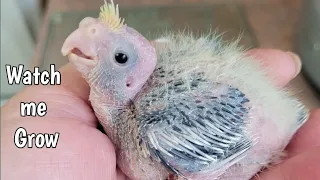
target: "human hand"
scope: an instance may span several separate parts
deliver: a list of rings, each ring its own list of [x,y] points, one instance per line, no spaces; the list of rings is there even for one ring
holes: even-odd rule
[[[88,101],[89,91],[89,87],[80,74],[69,64],[60,69],[61,77],[61,85],[51,86],[33,86],[25,88],[22,92],[16,95],[5,105],[1,108],[1,162],[2,166],[1,171],[1,179],[11,180],[22,179],[26,177],[37,180],[39,179],[84,180],[91,179],[98,180],[102,179],[119,180],[125,179],[125,176],[116,169],[116,161],[114,148],[108,137],[97,129],[98,122]],[[60,135],[56,148],[45,148],[39,149],[35,147],[31,148],[24,148],[20,149],[15,146],[13,137],[16,129],[20,127],[24,127],[28,133],[48,133],[53,134],[58,131]],[[47,104],[47,114],[43,117],[20,117],[20,102],[32,102],[38,103],[42,101]]]
[[[320,132],[320,107],[311,111],[308,121],[298,130],[286,148],[287,157],[280,164],[270,167],[264,171],[256,175],[252,180],[311,180],[320,179],[320,138],[319,140]],[[294,78],[292,75],[294,67],[288,58],[286,58],[284,53],[274,50],[255,50],[249,53],[268,64],[265,65],[272,68],[269,75],[275,77],[275,82],[281,87],[285,86],[288,82]],[[296,58],[294,61],[296,65],[297,73],[300,71],[301,63],[298,57],[292,56]]]
[[[89,91],[89,87],[80,74],[70,65],[67,65],[60,69],[62,80],[61,86],[34,86],[28,87],[20,93],[13,97],[1,110],[1,162],[2,166],[1,171],[1,179],[21,179],[27,177],[31,179],[75,179],[79,180],[84,179],[93,179],[97,180],[102,179],[125,179],[125,175],[121,171],[116,168],[116,159],[113,145],[106,135],[100,132],[97,128],[98,122],[88,101]],[[314,110],[309,121],[300,129],[288,147],[289,158],[280,164],[259,175],[261,179],[270,179],[274,180],[281,179],[317,179],[320,175],[317,168],[320,164],[320,142],[317,138],[320,134],[320,110]],[[273,78],[275,83],[280,87],[284,86],[297,75],[300,69],[299,61],[294,61],[289,54],[276,50],[259,49],[248,52],[259,60],[261,60],[268,69],[268,75]],[[13,137],[15,132],[18,127],[24,127],[30,133],[60,133],[58,144],[56,148],[25,148],[19,149],[14,144]],[[46,102],[48,110],[46,116],[42,117],[20,117],[20,102],[31,102]]]

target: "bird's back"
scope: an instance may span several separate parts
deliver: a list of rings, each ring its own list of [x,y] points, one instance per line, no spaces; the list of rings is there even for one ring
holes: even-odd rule
[[[247,105],[249,101],[247,97],[238,89],[226,84],[215,83],[205,78],[201,72],[196,72],[188,74],[188,78],[178,78],[167,81],[160,80],[167,75],[162,68],[158,67],[154,74],[156,81],[154,85],[158,83],[158,87],[149,89],[145,89],[145,93],[139,99],[139,104],[136,108],[137,119],[140,125],[140,136],[148,148],[151,153],[153,158],[163,163],[167,168],[176,173],[183,176],[187,175],[191,173],[205,171],[209,169],[219,171],[231,166],[243,158],[248,150],[254,145],[254,137],[249,135],[245,130],[250,107]],[[166,78],[174,77],[172,74]]]
[[[181,35],[172,36],[166,48],[158,48],[158,63],[154,72],[128,108],[123,111],[122,115],[117,116],[122,122],[119,129],[126,135],[120,136],[126,138],[127,145],[122,145],[123,149],[135,147],[138,157],[161,163],[169,171],[181,176],[190,177],[194,174],[203,173],[207,171],[218,176],[226,172],[228,168],[240,162],[243,158],[248,157],[244,162],[260,162],[245,174],[249,177],[256,172],[263,163],[269,163],[273,151],[281,150],[288,140],[294,128],[299,126],[305,122],[306,116],[300,102],[294,100],[284,91],[277,89],[265,75],[256,62],[249,57],[245,57],[243,52],[238,48],[237,44],[221,45],[219,41],[205,37],[197,38]],[[254,159],[255,156],[247,156],[249,151],[253,152],[268,143],[274,139],[283,143],[270,145],[262,159]],[[261,134],[266,123],[276,127],[275,133]],[[127,136],[129,129],[131,134]]]

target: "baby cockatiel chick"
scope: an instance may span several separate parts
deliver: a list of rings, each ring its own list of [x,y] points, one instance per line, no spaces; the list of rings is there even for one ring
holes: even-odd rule
[[[83,75],[90,87],[90,100],[96,114],[105,131],[116,147],[117,163],[121,170],[129,177],[134,180],[162,180],[173,177],[180,179],[193,179],[210,180],[214,179],[229,180],[248,180],[264,167],[279,160],[285,147],[298,128],[306,121],[308,114],[300,102],[289,96],[286,91],[277,89],[258,64],[238,48],[236,43],[222,45],[218,39],[210,36],[195,38],[191,34],[175,33],[167,35],[168,42],[165,47],[153,46],[140,34],[132,28],[124,24],[123,19],[119,18],[118,9],[113,3],[103,5],[99,18],[86,18],[81,21],[78,28],[66,39],[61,51]]]

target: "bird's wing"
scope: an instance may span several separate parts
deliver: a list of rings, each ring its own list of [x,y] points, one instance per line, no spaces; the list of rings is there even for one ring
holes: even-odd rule
[[[220,171],[229,167],[237,162],[244,157],[246,152],[253,146],[253,140],[245,134],[246,122],[248,113],[248,109],[245,105],[248,100],[243,93],[236,89],[228,86],[227,93],[217,96],[210,91],[204,92],[199,96],[183,93],[178,94],[170,100],[169,106],[164,109],[151,112],[140,117],[145,120],[143,123],[147,130],[143,135],[143,139],[149,149],[150,152],[168,168],[172,171],[182,176],[189,173],[202,171],[207,169]]]
[[[305,107],[304,106],[298,99],[294,97],[293,99],[292,97],[292,100],[296,106],[298,110],[297,119],[296,123],[292,126],[295,126],[292,128],[292,132],[294,133],[299,129],[300,129],[302,125],[304,125],[307,120],[308,120],[309,116],[309,110]]]

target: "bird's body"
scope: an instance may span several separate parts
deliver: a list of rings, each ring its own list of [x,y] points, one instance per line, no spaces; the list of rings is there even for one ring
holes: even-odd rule
[[[114,7],[109,4],[109,9],[98,19],[86,19],[81,22],[78,30],[68,37],[62,49],[64,55],[71,53],[69,59],[84,76],[90,86],[90,100],[96,115],[108,136],[114,144],[117,152],[117,164],[124,173],[133,180],[163,180],[173,175],[177,178],[209,180],[215,179],[224,180],[248,180],[263,168],[280,159],[284,149],[298,128],[306,121],[308,114],[301,103],[289,94],[286,90],[277,88],[266,75],[260,64],[238,47],[237,43],[224,44],[214,36],[203,36],[196,38],[192,34],[180,33],[168,34],[166,46],[156,46],[154,50],[150,43],[132,28],[117,23]],[[80,50],[88,58],[72,53],[75,48]],[[79,43],[79,37],[88,40],[84,43]]]
[[[242,53],[235,43],[223,46],[219,45],[220,41],[215,38],[206,37],[196,38],[186,34],[173,34],[168,37],[168,47],[157,47],[158,57],[158,63],[155,70],[137,96],[126,106],[115,108],[106,112],[99,99],[91,98],[92,104],[99,116],[100,122],[112,122],[108,133],[110,137],[115,137],[113,140],[119,150],[118,158],[120,166],[129,170],[139,179],[163,179],[171,173],[186,177],[204,179],[248,179],[263,167],[268,165],[278,158],[295,131],[307,118],[305,110],[302,105],[291,97],[284,91],[276,88],[264,74],[260,65]]]

